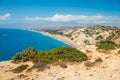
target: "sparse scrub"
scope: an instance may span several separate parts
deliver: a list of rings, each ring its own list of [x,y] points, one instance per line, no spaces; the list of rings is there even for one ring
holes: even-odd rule
[[[60,35],[64,35],[63,32],[62,32],[58,30],[44,30],[42,31],[47,32],[51,34]]]
[[[71,32],[70,34],[65,34],[65,36],[70,37],[72,36]]]
[[[96,45],[98,49],[107,50],[114,49],[116,45],[114,45],[116,44],[111,41],[109,41],[105,40],[105,41],[98,42]]]
[[[100,35],[98,37],[97,36],[95,40],[100,40],[104,38],[102,37],[104,36]]]
[[[104,61],[100,58],[98,58],[93,62],[87,61],[87,62],[83,64],[87,67],[92,67]]]
[[[20,66],[19,66],[11,71],[14,73],[19,73],[25,70],[28,66],[29,65],[22,65]]]

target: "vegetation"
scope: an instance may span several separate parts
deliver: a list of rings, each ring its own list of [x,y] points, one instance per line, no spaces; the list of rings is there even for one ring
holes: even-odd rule
[[[34,56],[37,55],[37,51],[33,48],[31,47],[27,49],[22,51],[22,52],[17,53],[16,56],[13,57],[12,60],[13,63],[16,63],[30,61],[34,61],[32,60],[36,57]]]
[[[73,61],[71,62],[75,61],[80,62],[78,61],[83,61],[87,60],[87,58],[86,54],[80,51],[75,48],[66,47],[56,48],[51,50],[43,51],[38,51],[33,48],[31,48],[31,47],[23,51],[18,53],[19,54],[15,54],[17,55],[13,57],[12,60],[13,63],[17,63],[22,62],[31,61],[35,63],[40,62],[47,63],[45,64],[55,63],[59,61],[59,60],[68,61]]]
[[[64,35],[70,38],[72,35],[72,33],[68,33],[70,34],[66,34]]]
[[[98,49],[108,50],[113,49],[114,49],[116,45],[115,44],[114,42],[107,40],[99,42],[96,44],[96,45]]]
[[[20,66],[19,66],[11,71],[14,73],[19,73],[25,70],[28,66],[29,65],[22,65]]]
[[[35,63],[32,67],[27,70],[27,72],[31,72],[33,68],[34,69],[37,69],[37,71],[42,71],[46,69],[46,68],[49,69],[50,69],[50,66],[44,63],[38,62],[36,63]]]
[[[73,31],[67,34],[64,35],[68,37],[70,37],[68,38],[72,37],[72,34],[78,29],[74,29]]]
[[[83,64],[87,67],[92,67],[102,62],[103,62],[102,58],[98,58],[93,62],[87,61],[87,62]]]
[[[45,30],[43,31],[47,32],[51,34],[54,34],[63,35],[63,32],[61,32],[58,30]]]
[[[100,40],[104,38],[102,37],[104,36],[100,35],[98,36],[97,36],[95,40]]]

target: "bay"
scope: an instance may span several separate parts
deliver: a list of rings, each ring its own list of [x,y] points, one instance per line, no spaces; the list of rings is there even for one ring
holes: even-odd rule
[[[71,47],[71,46],[65,43],[55,39],[48,36],[46,36],[40,33],[30,31],[26,30],[18,29],[0,29],[0,61],[3,61],[10,60],[16,53],[21,51],[29,47],[33,47],[38,50],[49,50],[55,48],[61,47],[64,46]]]

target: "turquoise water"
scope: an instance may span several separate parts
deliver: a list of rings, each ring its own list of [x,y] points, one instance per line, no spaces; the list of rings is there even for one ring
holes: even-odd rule
[[[67,44],[57,40],[48,36],[46,36],[40,33],[28,31],[27,30],[13,29],[0,29],[0,61],[4,61],[9,60],[18,52],[19,52],[31,46],[32,47],[33,47],[38,50],[49,50],[53,48],[56,48],[64,46],[70,47],[71,46]]]

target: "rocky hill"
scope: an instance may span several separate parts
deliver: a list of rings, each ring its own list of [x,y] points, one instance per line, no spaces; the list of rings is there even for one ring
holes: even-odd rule
[[[101,26],[97,25],[98,26],[92,26],[86,27],[80,28],[82,27],[77,27],[73,28],[75,27],[69,28],[62,28],[46,29],[42,29],[42,31],[47,32],[51,34],[64,36],[68,38],[70,41],[74,42],[74,44],[78,46],[78,48],[82,50],[84,47],[85,49],[85,46],[95,45],[96,43],[101,41],[108,40],[113,41],[115,44],[120,45],[120,28],[116,27],[105,26]]]

